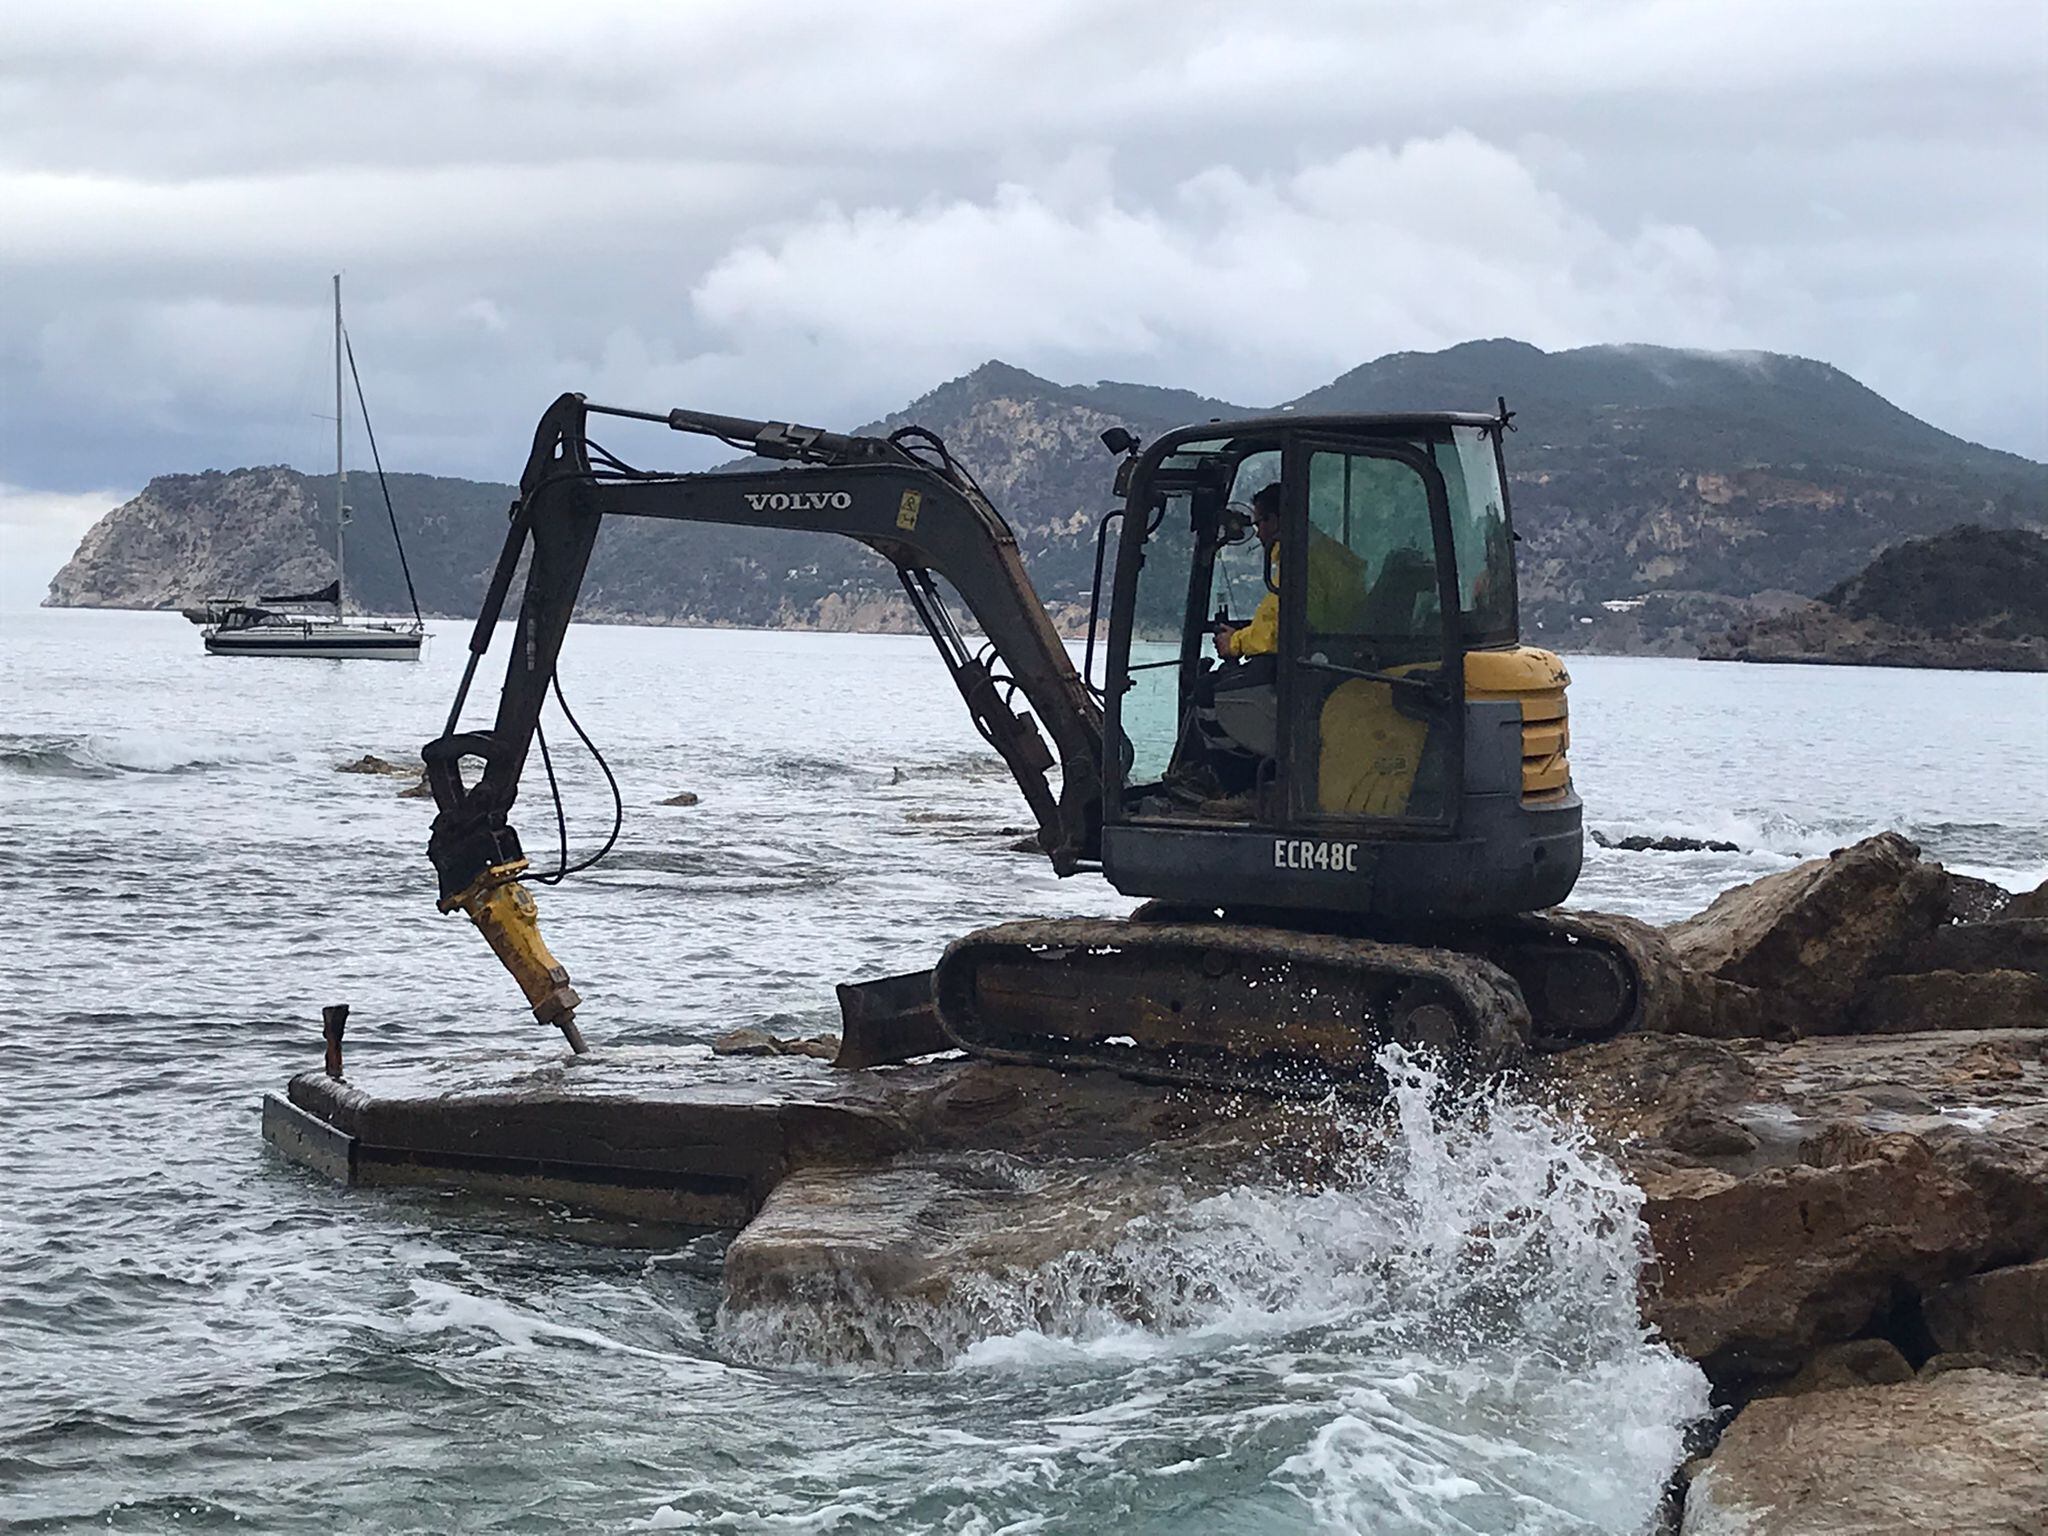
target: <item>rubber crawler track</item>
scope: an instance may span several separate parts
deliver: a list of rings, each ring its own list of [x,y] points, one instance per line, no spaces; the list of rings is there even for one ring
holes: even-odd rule
[[[1482,953],[1240,923],[1072,919],[1007,923],[968,934],[950,945],[934,973],[934,996],[941,1025],[956,1045],[989,1059],[1068,1070],[1100,1068],[1143,1080],[1214,1089],[1274,1093],[1377,1092],[1381,1085],[1372,1057],[1387,1042],[1434,1048],[1462,1070],[1492,1072],[1520,1060],[1532,1038],[1529,1012],[1513,976]]]

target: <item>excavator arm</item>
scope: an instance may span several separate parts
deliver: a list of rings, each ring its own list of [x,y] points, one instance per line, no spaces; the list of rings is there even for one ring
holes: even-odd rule
[[[1102,713],[1075,670],[1026,575],[1010,527],[935,437],[911,427],[884,439],[677,410],[661,415],[594,405],[567,393],[552,404],[538,427],[503,547],[471,638],[468,663],[444,732],[422,750],[438,812],[429,843],[443,910],[468,912],[524,991],[539,1020],[558,1025],[578,1051],[577,993],[538,935],[533,898],[520,881],[529,866],[509,817],[563,640],[603,518],[629,516],[832,533],[854,538],[890,560],[981,732],[1011,769],[1037,821],[1039,842],[1061,875],[1092,866],[1100,859]],[[589,440],[592,414],[660,423],[678,431],[715,437],[778,466],[695,473],[635,471]],[[464,704],[524,558],[526,578],[497,715],[487,731],[458,730]],[[934,577],[950,582],[980,627],[987,644],[972,650],[948,617]],[[1037,715],[1012,707],[1019,693]]]

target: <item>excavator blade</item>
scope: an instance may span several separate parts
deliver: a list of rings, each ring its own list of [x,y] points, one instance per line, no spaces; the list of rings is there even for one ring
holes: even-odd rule
[[[841,983],[837,989],[842,1018],[840,1045],[832,1064],[836,1067],[858,1069],[903,1062],[922,1055],[956,1048],[942,1029],[933,1001],[933,971],[927,970],[857,983]]]

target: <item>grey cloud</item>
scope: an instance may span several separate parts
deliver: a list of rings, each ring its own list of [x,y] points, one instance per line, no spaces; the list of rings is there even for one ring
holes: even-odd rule
[[[1159,0],[966,7],[953,3],[828,4],[647,6],[79,4],[0,11],[0,479],[50,492],[139,483],[153,472],[287,458],[313,463],[326,273],[341,265],[387,459],[404,467],[498,477],[512,473],[537,410],[558,390],[850,422],[884,411],[991,354],[1075,380],[1123,376],[1254,401],[1286,397],[1376,353],[1504,332],[1553,346],[1613,340],[1786,350],[1830,359],[1942,427],[2038,456],[2048,452],[2048,179],[2042,176],[2048,35],[2036,3],[1663,0],[1428,7],[1332,0],[1263,9]]]

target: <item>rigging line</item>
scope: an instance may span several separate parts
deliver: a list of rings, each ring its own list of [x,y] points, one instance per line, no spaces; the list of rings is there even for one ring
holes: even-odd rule
[[[352,343],[344,326],[342,333],[343,341],[368,440],[391,527],[416,625],[423,626],[419,605],[399,531],[386,480],[352,350]]]

